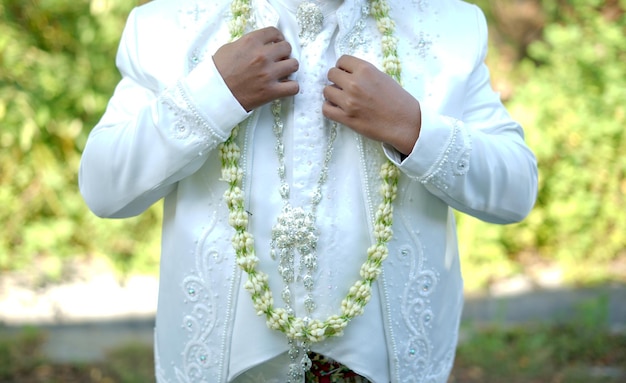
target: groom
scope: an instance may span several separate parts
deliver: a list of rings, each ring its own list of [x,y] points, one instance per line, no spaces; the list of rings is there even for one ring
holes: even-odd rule
[[[193,0],[158,0],[137,8],[129,16],[116,61],[122,78],[102,119],[90,134],[81,162],[80,187],[87,204],[100,217],[134,217],[162,198],[164,202],[160,289],[155,332],[157,382],[251,382],[324,381],[326,372],[333,371],[333,382],[446,382],[454,359],[463,295],[453,209],[501,225],[525,218],[536,198],[537,174],[535,158],[524,142],[522,127],[511,118],[491,87],[485,63],[487,27],[479,8],[457,0],[420,1],[380,0],[218,0],[199,3]]]

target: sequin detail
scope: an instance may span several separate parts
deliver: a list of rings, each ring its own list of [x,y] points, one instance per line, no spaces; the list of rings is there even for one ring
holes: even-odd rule
[[[298,7],[296,15],[296,19],[299,27],[299,35],[302,46],[314,40],[321,31],[323,27],[324,19],[323,13],[318,5],[309,1],[303,1]]]

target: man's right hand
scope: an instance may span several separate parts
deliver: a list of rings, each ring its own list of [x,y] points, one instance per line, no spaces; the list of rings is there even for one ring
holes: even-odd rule
[[[247,34],[235,41],[224,45],[215,52],[213,59],[217,69],[234,96],[246,111],[250,111],[276,99],[297,94],[299,90],[298,82],[287,78],[299,68],[298,60],[290,57],[291,51],[291,46],[284,38],[283,34],[277,29],[273,27],[267,27]]]

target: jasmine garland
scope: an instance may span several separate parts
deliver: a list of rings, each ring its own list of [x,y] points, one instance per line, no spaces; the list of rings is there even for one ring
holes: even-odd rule
[[[224,195],[229,211],[229,224],[236,230],[232,240],[238,266],[247,273],[248,278],[244,286],[251,295],[253,305],[258,315],[264,315],[269,328],[284,333],[288,339],[298,342],[311,343],[319,342],[331,337],[341,335],[351,319],[362,314],[371,297],[372,286],[382,271],[382,264],[388,254],[387,243],[392,238],[393,202],[396,198],[399,169],[387,160],[381,167],[380,172],[382,201],[376,212],[374,220],[374,244],[368,249],[366,259],[360,270],[361,278],[354,283],[343,300],[340,313],[322,320],[297,317],[288,313],[286,309],[274,307],[273,295],[270,289],[268,275],[256,269],[259,261],[255,253],[253,235],[247,231],[248,217],[244,205],[245,198],[241,187],[244,173],[240,165],[241,152],[235,140],[241,127],[237,126],[232,131],[230,137],[219,147],[222,167],[222,179],[230,185]],[[383,58],[382,65],[384,72],[399,82],[401,81],[401,67],[397,54],[397,40],[394,35],[395,25],[389,16],[389,6],[385,0],[370,0],[370,13],[376,21],[380,32]],[[250,21],[251,6],[249,0],[234,0],[231,5],[232,19],[229,26],[232,41],[242,37],[246,27]]]

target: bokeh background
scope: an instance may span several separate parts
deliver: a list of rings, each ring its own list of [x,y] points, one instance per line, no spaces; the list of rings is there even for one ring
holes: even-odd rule
[[[537,155],[540,175],[539,196],[532,214],[522,223],[505,226],[489,225],[459,214],[459,231],[467,296],[491,296],[499,290],[528,293],[555,290],[600,291],[576,305],[575,323],[510,328],[491,318],[498,326],[483,327],[460,347],[455,381],[513,382],[548,381],[592,381],[588,373],[603,381],[621,381],[626,363],[626,343],[622,332],[615,330],[626,318],[614,315],[610,326],[611,305],[626,303],[622,288],[626,279],[626,0],[476,0],[490,23],[490,52],[488,58],[494,88],[499,91],[512,115],[524,125],[528,143]],[[135,276],[156,276],[158,268],[161,211],[158,205],[136,218],[124,220],[100,220],[88,211],[77,190],[77,172],[80,156],[90,129],[97,123],[119,78],[113,60],[129,9],[147,1],[115,0],[0,0],[0,213],[0,299],[9,299],[16,284],[37,293],[91,274],[96,267],[112,274],[121,287]],[[97,364],[54,364],[39,350],[47,335],[34,321],[24,321],[33,328],[11,333],[11,338],[0,345],[0,382],[89,381],[150,381],[142,375],[126,377],[119,371],[136,371],[135,364],[151,368],[149,349],[130,347]],[[573,365],[582,366],[585,372],[565,372]],[[70,377],[74,370],[94,376]],[[582,349],[595,350],[593,355],[575,353]],[[502,356],[513,344],[522,347]]]

